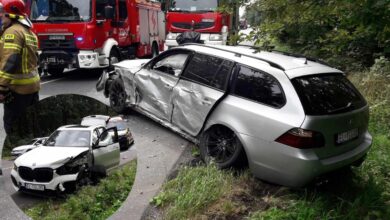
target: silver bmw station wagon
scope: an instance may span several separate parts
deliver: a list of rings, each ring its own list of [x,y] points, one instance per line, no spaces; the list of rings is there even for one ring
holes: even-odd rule
[[[348,80],[342,72],[318,61],[297,55],[274,52],[268,52],[242,47],[193,45],[187,45],[169,50],[150,60],[129,60],[116,64],[115,72],[103,74],[98,84],[110,101],[111,107],[121,112],[130,107],[180,134],[199,145],[202,158],[206,161],[213,160],[222,169],[242,163],[248,163],[251,170],[256,177],[278,184],[295,187],[303,186],[318,176],[334,170],[362,163],[372,143],[372,138],[368,132],[369,108],[364,98]]]

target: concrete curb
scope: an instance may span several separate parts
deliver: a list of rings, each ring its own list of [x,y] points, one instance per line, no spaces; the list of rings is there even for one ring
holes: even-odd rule
[[[170,146],[158,145],[160,144],[153,145],[143,148],[137,148],[137,172],[135,181],[132,189],[129,195],[121,207],[108,219],[113,220],[131,219],[132,220],[142,219],[145,212],[149,206],[150,201],[158,192],[173,168],[187,147],[191,144],[187,141],[186,145],[179,146],[174,149]],[[150,156],[150,152],[154,152],[154,154]]]

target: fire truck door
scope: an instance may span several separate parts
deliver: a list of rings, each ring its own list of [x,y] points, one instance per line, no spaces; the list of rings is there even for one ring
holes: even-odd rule
[[[117,40],[119,44],[119,46],[125,46],[130,44],[131,43],[130,32],[130,23],[128,17],[128,0],[119,0],[118,3],[118,16],[116,16],[116,21],[114,22],[117,33]]]
[[[96,3],[96,12],[97,27],[95,35],[96,40],[96,44],[101,46],[107,39],[108,38],[112,38],[113,36],[113,29],[111,25],[112,21],[112,19],[106,19],[105,14],[105,8],[107,5],[107,1],[103,0],[97,0]]]

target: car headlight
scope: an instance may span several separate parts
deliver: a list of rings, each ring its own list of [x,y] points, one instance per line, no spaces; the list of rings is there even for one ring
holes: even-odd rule
[[[222,39],[222,35],[220,34],[211,34],[209,38],[210,41],[221,41]]]
[[[167,40],[176,40],[177,34],[175,33],[169,33],[167,36]]]
[[[16,171],[18,171],[18,168],[14,162],[13,166],[14,164],[13,169]]]
[[[90,54],[86,55],[79,55],[79,58],[81,62],[92,62],[97,59],[97,55],[95,54]]]

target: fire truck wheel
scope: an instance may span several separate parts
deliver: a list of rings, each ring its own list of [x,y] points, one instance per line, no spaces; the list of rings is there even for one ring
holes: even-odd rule
[[[110,52],[109,59],[109,71],[114,70],[113,64],[118,63],[120,60],[120,56],[118,52],[115,48],[112,48]]]
[[[123,113],[125,112],[127,108],[126,103],[127,94],[126,94],[124,86],[121,78],[116,78],[111,84],[109,88],[109,98],[110,106],[118,113]]]
[[[56,67],[54,68],[50,68],[48,69],[48,73],[53,76],[58,76],[62,74],[64,70],[63,66],[62,68],[60,67]]]

